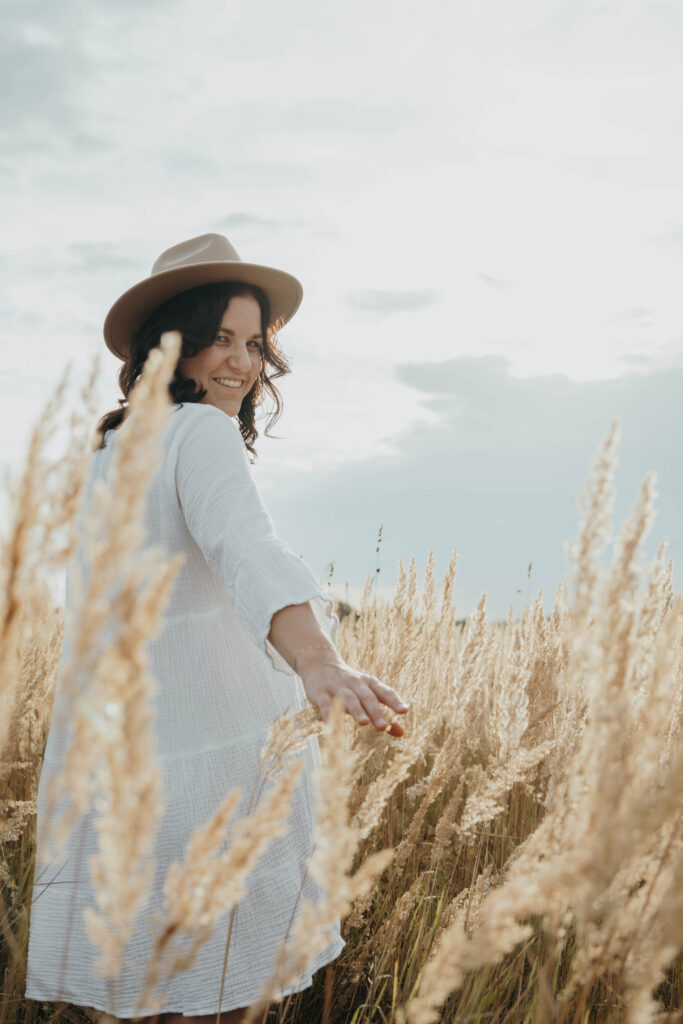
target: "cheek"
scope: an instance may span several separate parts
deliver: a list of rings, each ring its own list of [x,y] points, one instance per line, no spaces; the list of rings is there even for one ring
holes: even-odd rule
[[[202,358],[201,354],[193,357],[187,357],[179,361],[179,367],[185,377],[197,379],[206,376],[209,368],[206,358]]]

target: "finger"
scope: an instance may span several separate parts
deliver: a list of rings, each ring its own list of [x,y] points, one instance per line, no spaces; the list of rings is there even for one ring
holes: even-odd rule
[[[381,730],[386,729],[389,724],[383,713],[383,708],[379,701],[368,685],[360,684],[357,689],[357,694],[360,699],[374,726]]]
[[[380,701],[394,710],[399,713],[405,713],[409,710],[410,704],[406,702],[390,687],[373,676],[366,676],[367,683]]]
[[[320,697],[320,699],[317,705],[324,723],[326,724],[330,713],[331,703],[330,698],[326,695]]]
[[[338,691],[338,695],[342,697],[346,706],[348,712],[362,725],[368,724],[369,718],[358,697],[353,691],[348,688]]]

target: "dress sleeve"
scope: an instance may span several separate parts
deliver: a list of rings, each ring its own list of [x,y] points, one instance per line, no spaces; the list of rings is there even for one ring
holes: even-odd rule
[[[339,624],[332,597],[325,593],[307,564],[278,536],[252,477],[245,444],[236,422],[214,406],[197,403],[190,407],[179,432],[175,469],[176,492],[187,526],[211,570],[222,582],[238,615],[260,649],[265,651],[276,669],[290,675],[297,675],[267,638],[273,613],[286,606],[309,601],[319,625],[335,646]]]

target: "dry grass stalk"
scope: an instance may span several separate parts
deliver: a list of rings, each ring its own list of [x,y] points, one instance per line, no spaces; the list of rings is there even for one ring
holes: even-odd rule
[[[385,849],[368,856],[353,876],[348,875],[358,843],[358,833],[349,822],[348,800],[350,780],[354,765],[354,758],[343,740],[345,709],[342,699],[336,695],[333,700],[323,734],[327,740],[322,751],[322,769],[316,778],[316,815],[314,835],[315,847],[307,867],[324,892],[324,898],[317,905],[305,900],[295,921],[291,936],[282,946],[273,975],[262,986],[260,997],[246,1013],[243,1024],[249,1024],[266,1011],[271,1000],[282,998],[283,989],[298,982],[318,952],[329,944],[335,920],[346,916],[356,898],[364,893],[391,861],[393,851]]]
[[[434,830],[434,842],[432,848],[430,860],[430,866],[432,870],[436,870],[442,860],[446,856],[447,848],[456,838],[458,831],[457,819],[462,813],[462,803],[465,787],[469,786],[474,767],[480,766],[473,766],[463,773],[446,803]]]
[[[466,843],[472,842],[478,826],[489,823],[506,809],[500,801],[512,788],[515,784],[525,782],[556,745],[556,741],[552,739],[545,741],[530,749],[521,747],[503,764],[489,766],[488,774],[481,771],[477,787],[468,796],[456,827],[460,838]]]
[[[9,799],[0,798],[0,844],[14,842],[22,833],[26,822],[36,811],[37,784],[52,703],[63,633],[63,620],[58,608],[54,608],[49,588],[44,581],[37,580],[28,594],[21,613],[26,622],[19,629],[24,638],[19,654],[19,678],[15,694],[4,759],[0,759],[0,782],[14,797]]]
[[[20,653],[34,624],[21,613],[31,602],[35,585],[42,586],[42,575],[62,566],[70,555],[73,537],[65,548],[63,542],[63,529],[73,521],[73,505],[81,495],[85,471],[79,461],[82,446],[78,434],[92,405],[92,386],[99,359],[83,392],[83,412],[80,417],[74,413],[71,419],[71,432],[66,456],[55,464],[49,463],[43,451],[56,430],[58,413],[61,407],[71,365],[67,366],[31,435],[23,473],[18,481],[14,481],[6,474],[5,484],[8,497],[10,527],[0,550],[0,758],[14,760],[6,751],[13,730],[17,728],[20,709],[17,704],[21,663]]]
[[[293,792],[298,784],[304,765],[299,757],[288,764],[265,793],[255,810],[232,824],[229,849],[222,853],[218,852],[226,837],[226,829],[243,795],[240,789],[231,790],[210,820],[195,830],[188,841],[183,863],[171,863],[164,885],[166,907],[164,912],[155,914],[156,939],[153,953],[147,965],[143,989],[136,1005],[139,1010],[146,1006],[155,1012],[161,1008],[168,993],[152,994],[163,980],[190,967],[195,960],[201,945],[210,938],[219,919],[237,904],[247,891],[246,879],[273,839],[289,831],[288,819],[291,813]],[[180,944],[180,951],[174,951],[173,944]]]
[[[604,964],[624,966],[627,950],[646,949],[649,968],[629,987],[630,999],[639,1001],[638,1021],[642,1020],[644,989],[660,980],[663,963],[681,946],[680,914],[673,929],[649,929],[650,943],[633,943],[633,929],[645,916],[624,911],[624,884],[634,882],[634,870],[660,845],[672,863],[665,872],[662,852],[656,860],[658,884],[650,886],[650,899],[658,908],[658,922],[673,920],[661,900],[677,877],[674,841],[681,815],[679,785],[683,753],[676,749],[663,764],[660,756],[673,673],[679,690],[683,599],[675,601],[669,614],[655,617],[661,624],[654,641],[654,664],[646,712],[629,686],[639,674],[629,670],[638,652],[634,615],[638,550],[653,517],[653,476],[649,475],[617,540],[612,565],[602,588],[591,568],[579,567],[572,647],[563,686],[566,692],[579,677],[588,708],[584,720],[577,714],[571,722],[579,732],[570,762],[551,795],[548,817],[511,859],[504,884],[491,891],[480,906],[480,924],[470,936],[459,918],[445,930],[424,969],[418,994],[401,1010],[400,1020],[423,1024],[438,1020],[437,1006],[463,980],[465,971],[497,962],[531,932],[530,926],[519,924],[520,918],[541,914],[551,935],[564,936],[569,908],[576,933],[577,954],[560,1004],[565,1006],[580,984],[587,990]],[[605,509],[598,503],[591,505],[594,521],[583,524],[586,542],[574,546],[588,562],[605,520]],[[607,502],[609,458],[597,464],[595,492]],[[657,945],[650,939],[657,931],[662,937]]]
[[[294,713],[285,712],[276,718],[268,732],[265,744],[261,751],[261,763],[260,778],[262,786],[269,779],[276,778],[288,761],[302,750],[312,737],[318,737],[323,729],[323,720],[317,707],[311,704]]]
[[[166,807],[161,766],[158,762],[154,729],[155,709],[151,700],[158,691],[158,683],[146,670],[147,657],[144,652],[148,637],[154,634],[170,594],[178,564],[167,566],[144,596],[130,594],[131,613],[117,638],[106,676],[107,711],[118,707],[118,714],[109,714],[109,726],[101,742],[102,761],[98,785],[101,794],[95,825],[98,832],[98,853],[88,861],[99,913],[92,906],[84,909],[87,933],[101,955],[93,970],[104,977],[115,977],[120,972],[125,947],[132,933],[136,916],[145,904],[157,861],[146,859],[154,846],[156,832]],[[136,624],[135,632],[126,626]]]
[[[164,564],[164,549],[154,549],[142,558],[139,549],[144,536],[142,520],[148,484],[163,455],[157,444],[171,410],[167,386],[178,356],[180,337],[177,333],[163,337],[161,347],[151,353],[141,378],[131,394],[129,424],[114,455],[110,480],[99,491],[84,537],[85,558],[90,560],[89,580],[97,582],[84,592],[79,587],[73,608],[78,627],[75,649],[88,652],[92,673],[77,702],[77,724],[65,756],[65,770],[51,778],[48,793],[53,802],[73,790],[79,797],[57,826],[50,817],[46,861],[50,855],[50,835],[63,844],[77,816],[91,800],[95,800],[99,852],[88,861],[98,908],[85,908],[85,924],[90,938],[101,954],[94,968],[96,975],[113,978],[120,972],[125,947],[133,931],[135,919],[144,905],[156,864],[148,858],[165,807],[162,770],[157,758],[153,699],[159,687],[148,671],[147,643],[158,631],[182,557],[177,556]],[[103,577],[112,582],[115,561],[122,586],[107,612],[100,581]],[[118,616],[121,624],[106,649],[93,654],[92,640]],[[71,687],[83,675],[77,658],[64,678]],[[93,769],[93,776],[84,776],[84,766]]]
[[[476,877],[472,885],[467,887],[457,894],[443,910],[435,930],[433,945],[429,957],[436,956],[439,936],[446,928],[453,927],[456,923],[456,919],[470,935],[475,930],[479,923],[483,898],[489,890],[499,879],[493,875],[493,866],[488,863]]]
[[[594,598],[599,576],[597,558],[611,538],[611,518],[614,502],[614,490],[613,479],[617,461],[615,453],[620,434],[619,420],[614,418],[607,437],[601,445],[592,466],[587,483],[578,499],[579,511],[582,517],[578,538],[564,546],[570,564],[574,567],[573,583],[574,587],[573,618],[578,629],[593,613]]]
[[[41,561],[44,545],[39,536],[44,530],[47,518],[44,489],[47,465],[43,452],[55,428],[55,421],[67,384],[69,373],[69,367],[59,381],[43,413],[32,432],[24,473],[18,481],[11,480],[7,473],[5,481],[9,505],[10,528],[0,553],[0,756],[5,750],[10,731],[15,721],[14,710],[18,672],[18,649],[24,639],[22,609],[29,598],[33,576]]]
[[[369,576],[357,624],[353,613],[342,620],[337,644],[347,661],[386,680],[413,703],[410,719],[418,723],[388,757],[387,737],[343,722],[333,737],[312,708],[275,722],[262,753],[261,790],[266,779],[282,779],[309,736],[319,734],[323,756],[322,838],[316,850],[325,901],[301,913],[263,998],[261,1009],[307,969],[318,950],[328,944],[335,915],[361,930],[335,969],[342,982],[330,1003],[341,1012],[367,979],[356,1024],[380,1010],[406,1022],[437,1020],[440,1002],[480,967],[459,995],[458,1014],[474,1018],[491,1011],[495,1020],[582,1021],[599,1009],[591,1003],[596,982],[610,972],[609,983],[630,1024],[653,1020],[659,1007],[651,995],[683,941],[683,843],[680,794],[683,699],[683,598],[673,595],[672,566],[660,544],[641,595],[637,554],[653,519],[654,479],[648,476],[615,545],[612,565],[602,580],[596,558],[609,537],[617,420],[599,452],[579,505],[583,513],[578,539],[570,548],[576,583],[574,595],[560,582],[549,620],[543,612],[542,587],[518,621],[486,623],[486,593],[461,631],[452,600],[457,551],[452,555],[438,612],[431,550],[419,601],[415,558],[406,574],[402,561],[393,602],[374,600]],[[39,612],[48,600],[35,588],[23,596],[27,620],[39,625],[20,646],[21,682],[0,776],[9,836],[18,841],[32,814],[32,781],[21,794],[7,789],[36,765],[54,657],[49,648],[60,639],[57,620]],[[175,922],[186,907],[152,968],[158,978],[189,963],[188,942],[195,950],[211,933],[202,903],[214,899],[212,853],[200,842],[170,883],[176,885]],[[548,940],[544,962],[535,959],[534,986],[512,1010],[505,1000],[523,955],[539,957],[535,939],[520,953],[520,940],[531,937],[530,915],[537,917]],[[9,905],[0,902],[0,926],[16,959],[21,951],[9,923],[23,895],[10,857],[0,863],[0,877]],[[391,869],[379,890],[372,885],[383,865],[369,858],[351,879],[352,859],[363,861],[362,841],[371,849],[377,827],[388,846],[397,845]],[[510,966],[490,975],[490,984],[499,986],[500,1003],[481,1002],[489,967],[516,950]],[[113,738],[119,724],[85,701],[80,709]],[[572,959],[561,990],[555,991],[557,963],[571,941]],[[111,787],[111,823],[123,813],[125,777],[119,794]],[[124,693],[126,676],[113,644],[108,655]],[[235,906],[234,879],[225,867],[223,900]],[[379,988],[387,971],[394,975],[391,1007]],[[228,800],[223,809],[223,827],[235,810]],[[122,858],[107,869],[122,874]],[[173,937],[182,945],[174,962]],[[413,785],[397,790],[410,773]],[[144,726],[144,709],[132,716]],[[121,614],[131,616],[131,596]]]
[[[130,425],[120,434],[108,481],[96,481],[93,500],[78,509],[78,517],[86,563],[74,563],[71,623],[66,624],[69,640],[69,656],[63,660],[61,684],[65,698],[53,710],[52,728],[69,730],[70,738],[61,774],[53,776],[47,791],[50,827],[45,855],[59,859],[65,855],[64,843],[76,822],[92,805],[100,762],[99,751],[104,738],[117,736],[116,717],[120,711],[118,698],[110,703],[107,688],[108,671],[121,672],[118,662],[132,642],[131,661],[158,630],[171,574],[180,568],[183,556],[177,556],[165,567],[163,548],[142,549],[145,534],[143,520],[148,486],[160,464],[161,452],[158,442],[170,413],[168,384],[180,342],[179,332],[166,332],[159,349],[151,351],[145,373],[131,393],[128,414]],[[157,621],[135,621],[140,608],[149,612],[156,607]],[[58,819],[54,809],[62,798],[70,799],[71,805]],[[126,634],[117,640],[117,624],[123,622]],[[152,588],[151,596],[145,596],[145,583]]]
[[[419,835],[430,806],[448,784],[450,780],[461,768],[463,735],[462,724],[458,723],[447,736],[438,750],[432,767],[427,777],[419,788],[422,792],[421,799],[412,817],[407,831],[396,848],[394,858],[395,871],[402,868],[418,842]]]
[[[4,749],[0,745],[0,779],[15,798],[14,804],[0,799],[0,843],[13,842],[24,822],[35,813],[35,802],[45,739],[49,725],[57,670],[63,637],[63,615],[54,604],[47,578],[64,566],[74,547],[73,510],[83,490],[89,417],[94,416],[94,387],[99,361],[98,357],[78,399],[78,411],[71,414],[66,454],[54,463],[47,463],[41,452],[54,430],[55,409],[68,376],[69,366],[32,437],[27,464],[14,506],[14,519],[0,556],[4,578],[0,601],[19,607],[19,620],[9,627],[19,638],[14,655],[5,614],[4,638],[0,646],[0,701],[5,710],[0,717],[5,728]]]
[[[423,743],[427,740],[429,723],[423,723],[408,734],[408,741],[398,745],[390,764],[383,774],[376,776],[366,791],[363,802],[353,817],[351,826],[357,830],[359,839],[365,839],[380,822],[382,813],[398,785],[408,776],[410,770],[420,757]],[[389,742],[384,735],[385,743]]]
[[[136,917],[145,904],[157,863],[149,858],[166,804],[154,730],[155,708],[152,700],[159,690],[157,682],[148,672],[147,642],[158,633],[182,559],[177,557],[160,566],[145,559],[141,568],[135,549],[124,554],[118,552],[123,584],[116,604],[122,623],[94,678],[91,710],[97,715],[100,708],[107,726],[100,730],[100,760],[96,786],[100,793],[96,823],[99,852],[88,861],[98,910],[89,906],[84,912],[87,933],[101,954],[93,969],[98,976],[113,978],[120,974],[125,947],[133,931]],[[131,443],[148,475],[139,490],[146,497],[148,482],[161,461],[162,449],[155,447],[171,413],[167,387],[179,353],[180,335],[163,336],[160,348],[153,351],[130,398],[128,434],[120,437],[123,454],[130,453]],[[113,484],[116,493],[119,472],[136,460],[123,458],[118,451],[114,459]],[[134,509],[128,508],[128,516],[142,516],[143,503],[139,501]],[[151,567],[154,573],[145,587],[144,572]],[[95,529],[86,542],[98,538]],[[100,522],[97,512],[93,523]]]

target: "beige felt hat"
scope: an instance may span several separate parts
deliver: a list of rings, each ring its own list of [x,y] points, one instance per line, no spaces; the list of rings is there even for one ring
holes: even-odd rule
[[[127,359],[129,340],[155,309],[172,297],[184,291],[204,284],[233,281],[259,285],[269,297],[271,308],[271,322],[279,322],[279,327],[291,319],[302,301],[303,291],[301,283],[292,275],[284,271],[263,265],[243,262],[228,239],[221,234],[207,233],[179,243],[164,251],[154,262],[149,276],[131,287],[118,298],[107,314],[103,329],[105,342],[112,353],[122,360]]]

